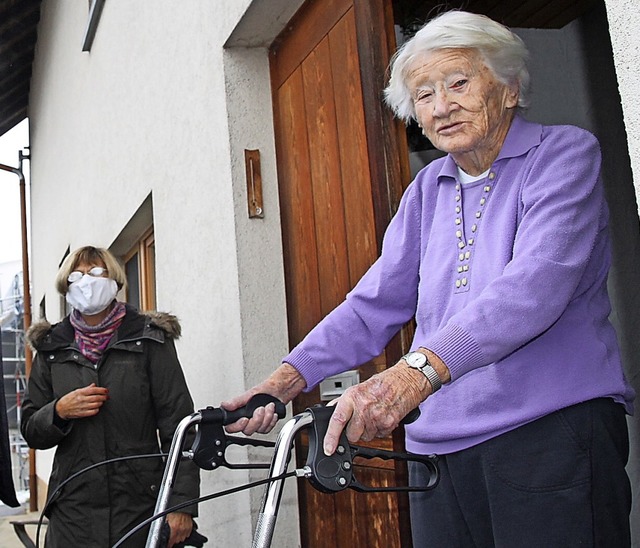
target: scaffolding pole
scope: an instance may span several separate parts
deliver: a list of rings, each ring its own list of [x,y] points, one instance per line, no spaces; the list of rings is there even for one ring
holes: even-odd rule
[[[23,287],[24,310],[23,312],[24,332],[27,332],[31,324],[31,305],[29,271],[28,252],[27,221],[26,186],[24,174],[21,168],[23,159],[29,159],[28,155],[25,157],[21,150],[19,154],[20,164],[20,168],[15,168],[0,163],[0,170],[6,171],[17,175],[19,179],[20,191],[21,227],[22,253]],[[36,455],[34,449],[29,449],[29,480],[30,502],[30,512],[38,511],[37,494]],[[25,367],[27,379],[31,373],[32,358],[32,353],[28,344],[25,344]]]

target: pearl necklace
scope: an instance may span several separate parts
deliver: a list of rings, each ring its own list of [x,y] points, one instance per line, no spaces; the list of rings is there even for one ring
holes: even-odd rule
[[[457,276],[455,282],[455,287],[458,292],[464,291],[468,288],[470,266],[472,255],[472,250],[479,227],[489,195],[492,188],[491,182],[495,179],[495,172],[490,171],[487,178],[489,180],[484,185],[479,203],[479,207],[475,213],[473,223],[470,228],[471,236],[467,239],[465,235],[464,220],[462,201],[462,184],[456,181],[455,188],[456,192],[455,197],[455,222],[458,253]]]

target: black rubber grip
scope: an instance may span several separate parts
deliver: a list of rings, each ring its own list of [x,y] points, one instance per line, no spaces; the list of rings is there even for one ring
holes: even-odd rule
[[[220,408],[223,414],[223,425],[231,424],[242,418],[251,418],[255,410],[260,407],[264,407],[270,403],[275,403],[275,412],[279,419],[284,418],[286,414],[285,404],[273,396],[262,393],[253,396],[246,405],[233,411],[228,411]]]
[[[401,424],[407,425],[412,423],[419,418],[421,412],[418,406],[411,411],[401,420]]]

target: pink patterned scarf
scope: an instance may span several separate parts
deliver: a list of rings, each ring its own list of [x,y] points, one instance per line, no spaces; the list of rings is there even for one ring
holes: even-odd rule
[[[95,326],[90,326],[83,320],[82,316],[77,310],[73,310],[70,316],[70,320],[75,332],[75,342],[83,355],[94,364],[98,362],[116,330],[119,328],[126,313],[126,308],[124,304],[120,302],[116,302],[109,314],[101,323]]]

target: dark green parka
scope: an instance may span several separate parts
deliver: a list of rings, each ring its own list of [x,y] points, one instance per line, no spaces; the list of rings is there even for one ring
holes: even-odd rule
[[[126,316],[96,366],[83,356],[74,342],[74,330],[68,318],[53,326],[45,322],[33,326],[28,333],[28,341],[37,352],[30,375],[27,397],[23,404],[21,431],[30,447],[38,449],[57,447],[49,484],[49,498],[66,478],[88,466],[121,456],[168,452],[176,426],[186,416],[193,412],[193,405],[176,352],[173,339],[180,336],[180,325],[174,316],[161,313],[141,314],[128,305]],[[164,464],[161,458],[145,458],[101,466],[74,479],[55,494],[47,510],[50,523],[47,529],[46,547],[110,547],[135,525],[152,514],[163,474]],[[109,389],[109,398],[94,417],[64,421],[54,416],[54,404],[63,395],[92,383]],[[181,463],[170,506],[196,498],[199,493],[199,468],[190,461]],[[148,529],[135,536],[125,547],[144,546]],[[180,511],[196,514],[195,506]]]

